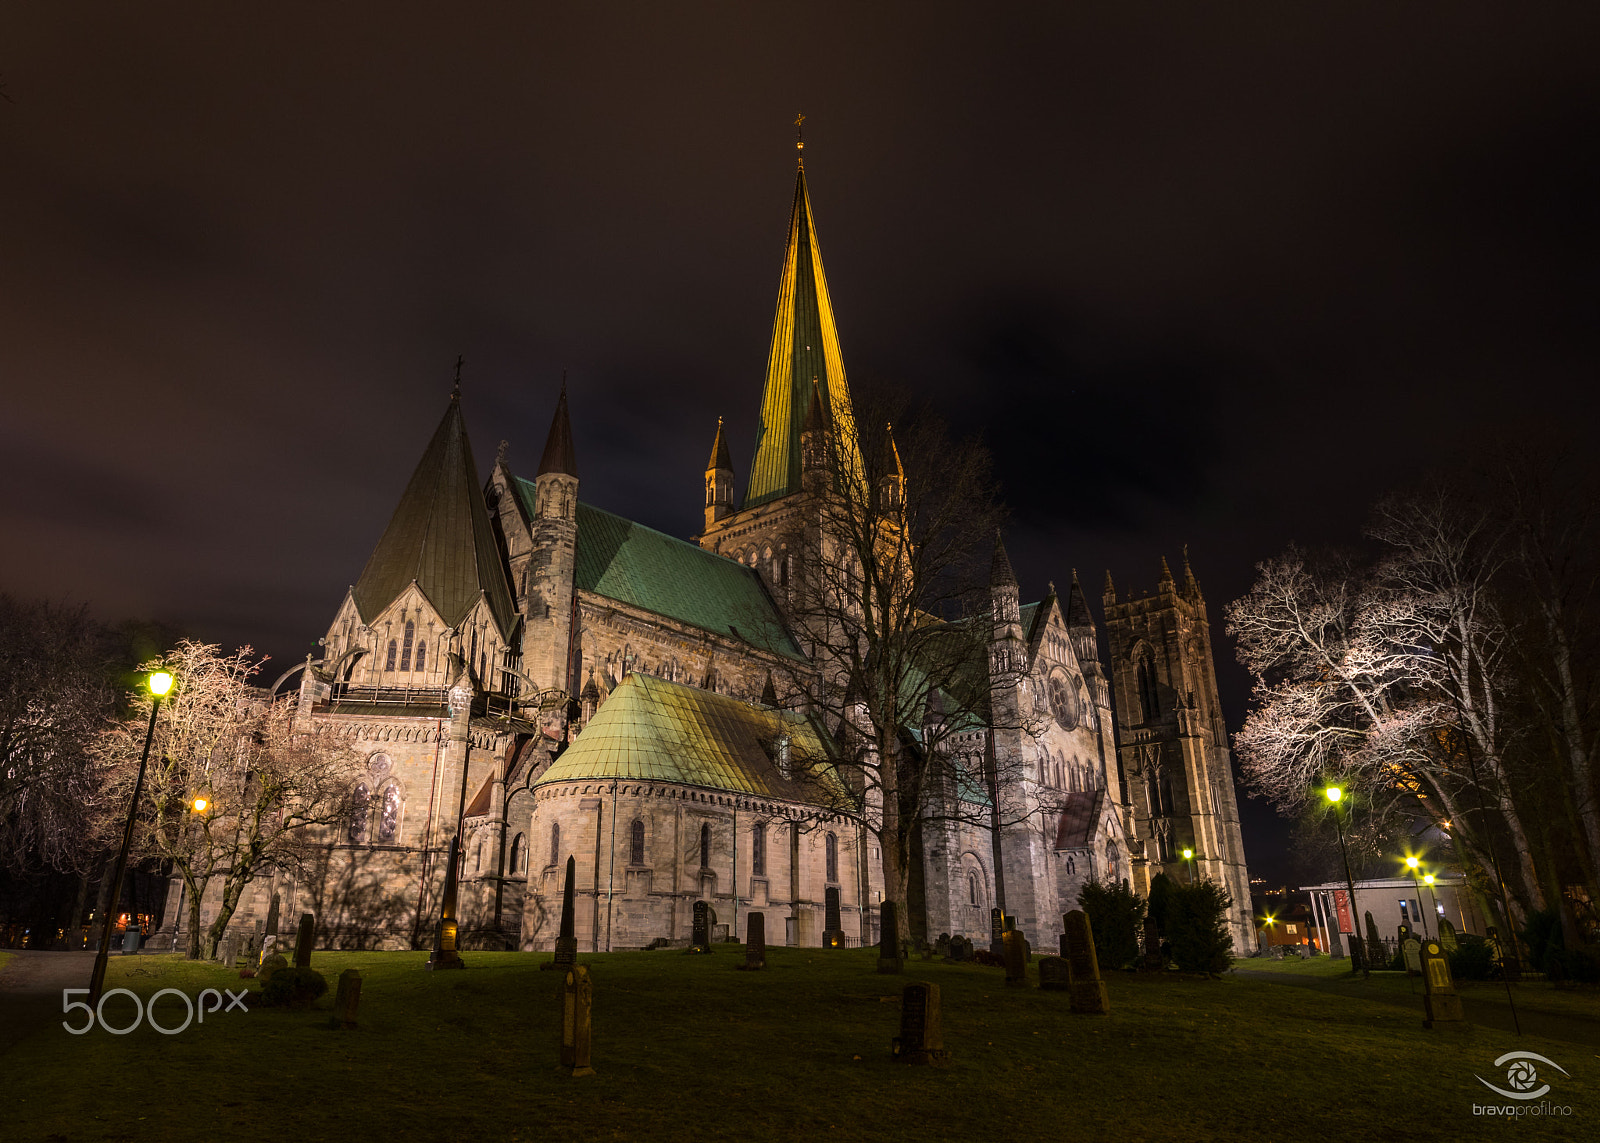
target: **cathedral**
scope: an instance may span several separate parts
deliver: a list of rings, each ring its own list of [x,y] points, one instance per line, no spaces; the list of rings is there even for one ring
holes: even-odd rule
[[[484,480],[476,465],[455,392],[379,540],[299,679],[299,718],[334,727],[365,762],[351,816],[310,876],[251,887],[233,925],[258,930],[270,895],[281,894],[284,917],[317,913],[323,943],[342,948],[420,948],[433,938],[452,844],[459,847],[458,926],[464,947],[550,949],[557,932],[566,863],[576,864],[578,948],[595,951],[688,945],[695,903],[710,903],[720,936],[741,940],[751,913],[763,914],[769,941],[805,946],[875,942],[884,892],[882,850],[839,748],[839,732],[803,703],[780,703],[772,681],[828,670],[791,614],[825,491],[812,472],[819,446],[856,451],[856,422],[802,164],[797,175],[753,461],[742,486],[719,422],[705,470],[704,531],[689,540],[666,535],[581,499],[580,467],[563,386],[535,472],[519,476],[503,448]],[[1163,561],[1154,592],[1117,597],[1108,573],[1102,602],[1110,658],[1075,572],[1066,591],[1027,601],[998,542],[990,578],[994,643],[1015,668],[986,681],[993,709],[1023,705],[1038,717],[966,728],[950,741],[956,773],[975,773],[986,756],[1008,789],[961,781],[935,790],[957,812],[931,813],[916,831],[905,906],[913,936],[930,941],[945,933],[988,941],[992,908],[1001,907],[1037,948],[1053,948],[1085,882],[1111,879],[1145,893],[1153,876],[1213,878],[1232,894],[1235,948],[1252,948],[1250,899],[1224,721],[1218,704],[1205,603],[1185,555],[1180,584]],[[1014,821],[984,812],[989,797],[1031,808]]]

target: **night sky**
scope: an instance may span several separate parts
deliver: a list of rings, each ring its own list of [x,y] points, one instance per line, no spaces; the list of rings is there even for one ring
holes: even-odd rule
[[[992,444],[1014,517],[1009,551],[1030,599],[1077,568],[1095,600],[1107,566],[1121,589],[1154,587],[1160,557],[1187,545],[1211,607],[1230,726],[1243,722],[1248,682],[1221,636],[1222,605],[1248,588],[1254,564],[1290,543],[1352,542],[1374,496],[1499,441],[1593,430],[1600,177],[1600,9],[1456,3],[1233,4],[833,5],[274,4],[244,15],[206,3],[20,3],[0,13],[0,475],[0,590],[89,603],[103,618],[155,617],[228,645],[249,641],[287,667],[322,633],[372,547],[445,405],[457,353],[480,473],[507,437],[515,467],[532,471],[565,369],[585,499],[680,536],[699,529],[703,467],[718,415],[727,417],[741,478],[747,474],[793,183],[793,117],[803,110],[813,205],[850,377],[920,391]],[[1251,872],[1284,877],[1285,825],[1242,797]]]

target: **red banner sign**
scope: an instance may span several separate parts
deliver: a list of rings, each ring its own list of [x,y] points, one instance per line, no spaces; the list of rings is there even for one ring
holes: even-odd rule
[[[1348,890],[1334,890],[1334,896],[1338,922],[1339,932],[1347,935],[1354,934],[1354,930]]]

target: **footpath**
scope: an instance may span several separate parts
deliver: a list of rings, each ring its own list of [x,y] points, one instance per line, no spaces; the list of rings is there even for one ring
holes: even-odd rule
[[[1600,998],[1596,999],[1594,1016],[1550,1011],[1537,1007],[1537,996],[1528,996],[1529,1006],[1521,1002],[1521,986],[1512,985],[1517,1006],[1515,1020],[1503,989],[1492,999],[1485,993],[1462,993],[1463,1012],[1471,1024],[1514,1035],[1520,1026],[1521,1033],[1591,1047],[1600,1047]],[[1241,975],[1280,985],[1307,988],[1328,993],[1414,1009],[1420,1022],[1423,1016],[1423,996],[1420,981],[1414,993],[1398,991],[1394,980],[1377,977],[1367,980],[1348,977],[1316,977],[1236,967],[1234,971]]]
[[[62,997],[64,988],[87,988],[96,953],[20,950],[6,950],[12,956],[0,970],[0,1058],[15,1049],[30,1036],[64,1019]]]

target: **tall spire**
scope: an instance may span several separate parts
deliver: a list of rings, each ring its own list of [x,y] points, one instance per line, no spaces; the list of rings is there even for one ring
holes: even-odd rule
[[[1000,529],[996,528],[996,539],[991,568],[991,585],[1017,588],[1017,581],[1005,547]]]
[[[714,441],[707,467],[708,472],[722,470],[733,472],[733,466],[730,453],[725,440],[723,425],[723,418],[719,417]]]
[[[541,476],[553,473],[577,476],[576,464],[569,417],[566,386],[564,377],[557,405],[542,457],[536,475]]]
[[[414,581],[446,624],[455,625],[465,618],[480,597],[486,598],[504,637],[510,635],[515,613],[466,433],[458,393],[453,393],[445,414],[417,466],[388,525],[354,588],[355,601],[363,622],[371,622]]]
[[[788,238],[761,406],[755,454],[744,504],[746,509],[802,490],[801,435],[811,399],[812,380],[833,424],[840,459],[859,473],[861,467],[849,391],[819,247],[815,235],[803,162],[797,172]]]

